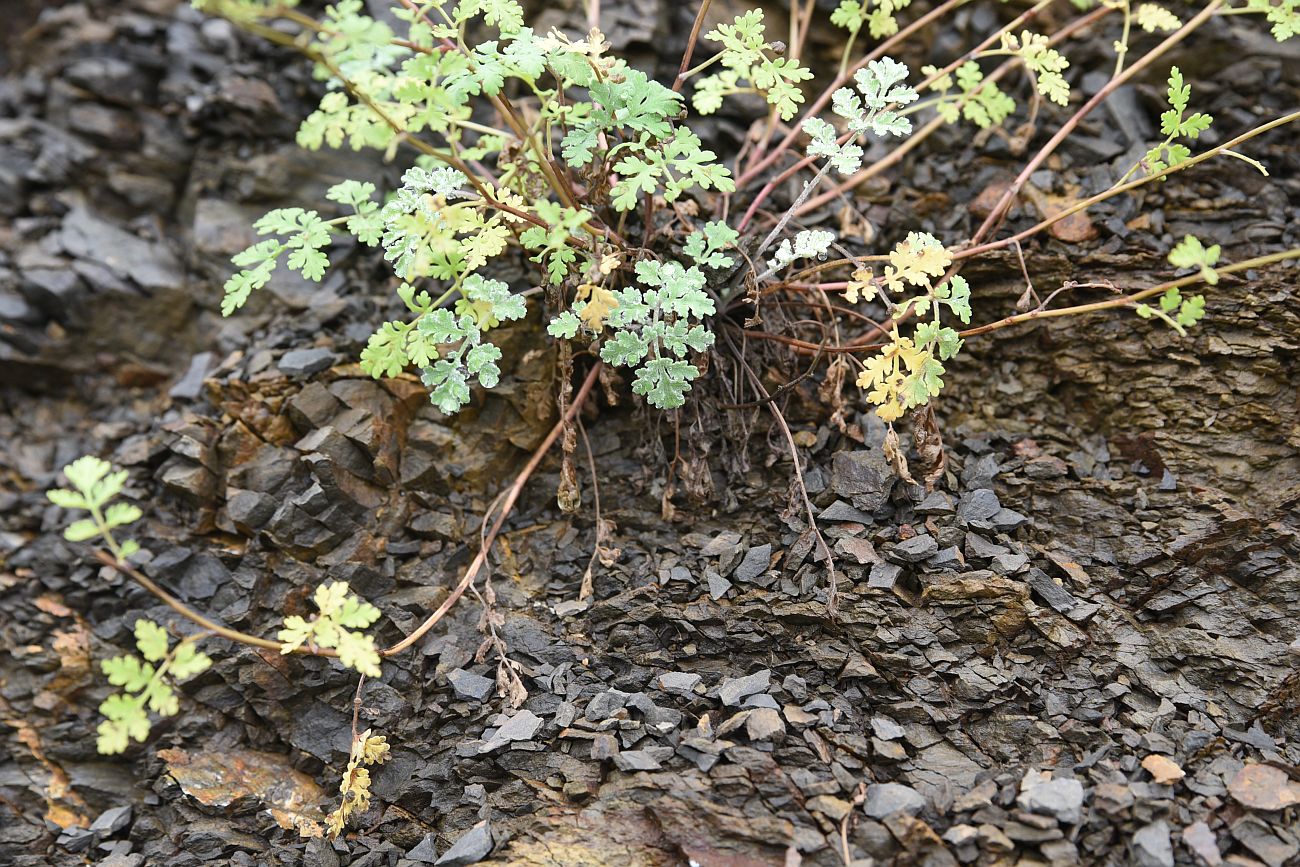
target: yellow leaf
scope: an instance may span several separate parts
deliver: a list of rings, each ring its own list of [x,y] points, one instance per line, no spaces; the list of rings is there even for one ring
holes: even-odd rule
[[[611,311],[619,305],[617,297],[610,291],[602,287],[591,284],[582,284],[578,289],[577,296],[579,300],[586,298],[587,302],[584,308],[578,313],[579,317],[591,331],[599,333],[603,330],[605,321]]]

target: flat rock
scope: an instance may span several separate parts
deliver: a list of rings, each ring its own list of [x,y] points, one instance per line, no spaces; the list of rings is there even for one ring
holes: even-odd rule
[[[921,533],[896,545],[886,553],[890,559],[907,563],[918,563],[929,558],[937,553],[939,549],[937,540],[928,534]]]
[[[868,588],[887,590],[893,589],[902,572],[902,568],[897,564],[880,561],[872,565],[868,581]]]
[[[458,698],[482,701],[490,695],[495,686],[495,682],[491,679],[463,669],[455,669],[447,673],[447,678]]]
[[[868,786],[863,809],[869,818],[880,819],[901,811],[915,817],[926,805],[926,799],[909,786],[895,783],[879,783]]]
[[[1031,773],[1022,784],[1022,790],[1017,799],[1017,803],[1028,812],[1053,816],[1062,823],[1071,824],[1077,823],[1081,820],[1084,793],[1082,784],[1079,780],[1058,778],[1046,780],[1037,777]]]
[[[1169,827],[1165,821],[1159,820],[1146,825],[1134,834],[1132,841],[1132,852],[1136,863],[1142,867],[1174,867],[1175,863]]]
[[[278,370],[290,376],[304,376],[320,372],[327,369],[333,365],[335,358],[334,353],[327,349],[317,347],[292,350],[284,354],[277,363]]]
[[[757,707],[750,711],[745,721],[745,728],[746,734],[752,741],[759,741],[772,739],[779,735],[784,737],[785,731],[785,724],[778,710],[767,707]]]
[[[486,753],[506,746],[513,742],[531,740],[542,724],[542,719],[530,711],[525,709],[519,711],[505,722],[491,738],[479,748],[479,753]]]
[[[894,476],[881,450],[840,451],[834,455],[831,473],[831,486],[835,493],[841,496],[850,497],[854,506],[862,510],[872,511],[885,503],[893,486]]]
[[[772,544],[766,543],[749,549],[730,577],[738,582],[752,582],[767,570],[771,560]]]
[[[700,675],[694,673],[680,672],[666,672],[657,677],[657,684],[663,691],[684,696],[691,696],[695,687],[703,680]]]
[[[957,518],[968,523],[975,522],[987,522],[1002,509],[1000,503],[993,490],[985,488],[972,490],[962,495],[956,513]]]
[[[730,707],[739,706],[743,699],[756,693],[766,691],[770,684],[771,670],[763,669],[752,674],[738,678],[729,678],[723,681],[718,690],[718,696],[724,705]]]
[[[175,289],[185,284],[185,274],[179,260],[165,244],[148,242],[98,217],[83,207],[74,207],[64,218],[60,240],[65,250],[74,256],[106,267],[119,277],[126,277],[145,289]]]
[[[479,862],[491,853],[494,842],[489,822],[485,820],[474,826],[460,837],[445,854],[433,863],[441,867],[458,867]]]

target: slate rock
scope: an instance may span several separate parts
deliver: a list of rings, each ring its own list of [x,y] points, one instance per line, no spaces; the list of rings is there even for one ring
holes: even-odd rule
[[[987,522],[1002,509],[994,490],[983,488],[969,491],[962,495],[956,513],[957,518],[968,523],[975,522]]]
[[[1169,827],[1165,821],[1159,820],[1145,826],[1135,833],[1132,840],[1132,852],[1138,867],[1174,867],[1175,863]]]
[[[976,533],[968,532],[965,537],[964,544],[964,554],[969,559],[987,560],[1008,553],[1009,549],[1004,546],[995,543]]]
[[[908,786],[895,783],[876,783],[868,786],[863,809],[867,816],[874,819],[880,819],[898,812],[903,812],[912,816],[919,814],[927,804],[926,798]]]
[[[783,738],[785,734],[785,724],[776,708],[759,707],[750,711],[745,721],[746,734],[751,741],[758,741]]]
[[[1028,812],[1053,816],[1061,823],[1074,824],[1081,820],[1084,794],[1082,783],[1077,779],[1056,778],[1051,780],[1032,782],[1017,798],[1017,803]]]
[[[1000,470],[997,458],[993,453],[987,453],[974,460],[968,460],[963,469],[961,476],[961,487],[966,490],[991,488],[994,479]]]
[[[872,565],[867,587],[874,589],[890,590],[894,587],[902,572],[902,568],[898,565],[881,561]]]
[[[871,717],[870,724],[877,738],[887,741],[900,739],[904,737],[906,731],[896,721],[888,717],[880,716]]]
[[[874,521],[872,515],[857,508],[842,500],[837,500],[818,515],[818,521],[823,522],[858,523],[870,526]]]
[[[1052,609],[1064,615],[1071,611],[1079,604],[1079,600],[1075,597],[1059,583],[1054,580],[1040,569],[1034,568],[1028,572],[1027,581],[1032,591],[1036,594]]]
[[[621,752],[613,757],[615,765],[618,769],[626,772],[633,771],[648,771],[659,770],[662,766],[661,761],[656,754],[648,750],[631,750]]]
[[[104,811],[92,824],[89,830],[105,836],[111,836],[123,830],[131,823],[132,813],[132,806],[128,804]]]
[[[879,558],[872,543],[868,539],[850,536],[845,536],[835,542],[835,551],[846,556],[859,565],[865,565],[877,562]]]
[[[952,515],[955,510],[952,498],[946,493],[942,491],[933,491],[913,508],[918,514],[929,515]]]
[[[168,393],[173,399],[182,400],[194,400],[201,394],[202,386],[208,371],[213,365],[213,352],[201,352],[193,356],[185,374],[172,386]]]
[[[756,693],[766,691],[770,684],[771,670],[764,669],[749,675],[738,678],[729,678],[723,681],[718,690],[718,696],[724,705],[730,707],[739,706],[743,699]]]
[[[439,867],[459,867],[479,862],[491,853],[494,843],[489,821],[485,820],[478,823],[456,840],[449,850],[433,863]]]
[[[925,561],[926,567],[930,569],[941,570],[955,570],[960,568],[963,562],[959,550],[955,545],[940,550],[934,555]]]
[[[896,545],[886,553],[889,558],[898,561],[909,563],[918,563],[936,554],[939,550],[938,541],[927,533],[921,533]]]
[[[597,694],[588,702],[583,717],[589,721],[596,722],[608,719],[624,706],[628,698],[628,694],[615,690],[609,690]]]
[[[78,206],[69,211],[63,222],[60,240],[65,250],[75,257],[107,267],[118,277],[128,277],[143,288],[156,290],[173,289],[184,284],[185,274],[179,260],[165,244],[145,241],[96,216],[83,207]]]
[[[1013,575],[1028,565],[1029,560],[1028,556],[1022,553],[1014,552],[1009,552],[993,557],[989,567],[996,573],[1002,575]]]
[[[230,518],[241,532],[252,533],[266,525],[275,514],[277,503],[274,497],[268,494],[253,491],[229,489],[227,493],[226,510]]]
[[[292,350],[284,354],[277,363],[278,370],[290,376],[305,376],[320,372],[327,369],[333,365],[335,358],[334,352],[324,348],[317,347]]]
[[[542,719],[527,709],[519,711],[500,726],[497,732],[485,743],[479,747],[478,753],[487,753],[506,746],[517,741],[527,741],[532,739],[542,724]]]
[[[752,582],[767,570],[771,559],[772,545],[767,543],[749,548],[742,560],[737,566],[731,576],[736,582]]]
[[[894,477],[881,449],[836,452],[832,461],[831,486],[835,493],[843,497],[850,497],[854,506],[871,512],[886,502],[893,486]]]
[[[495,686],[495,682],[490,678],[462,669],[458,668],[448,672],[447,678],[458,698],[479,701],[486,699],[491,693]]]
[[[1009,533],[1027,524],[1029,519],[1020,513],[1006,508],[1000,508],[988,521],[996,531]]]
[[[424,836],[424,840],[418,841],[414,848],[408,851],[407,856],[408,860],[426,864],[431,864],[438,860],[438,831],[431,831]]]
[[[705,569],[705,575],[708,583],[710,596],[716,601],[722,599],[734,586],[732,582],[710,569]]]
[[[695,673],[679,672],[665,672],[658,677],[656,682],[663,691],[687,697],[694,695],[693,689],[701,682],[701,676]]]

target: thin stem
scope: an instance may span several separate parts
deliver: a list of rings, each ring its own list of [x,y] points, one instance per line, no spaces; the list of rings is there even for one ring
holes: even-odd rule
[[[700,6],[697,12],[679,68],[678,74],[675,78],[671,88],[673,92],[679,92],[684,83],[693,71],[689,70],[691,60],[702,29],[705,17],[711,4],[712,0],[701,0]]]
[[[598,362],[588,374],[564,415],[556,424],[515,479],[506,493],[492,527],[484,537],[478,553],[461,580],[444,601],[424,622],[405,638],[394,645],[379,652],[382,657],[392,656],[411,646],[421,638],[441,620],[473,582],[485,562],[490,549],[525,485],[543,458],[565,427],[576,415],[581,408],[597,379],[602,365]]]
[[[1027,229],[1006,238],[953,252],[954,260],[969,258],[976,255],[1005,247],[1026,239],[1075,214],[1112,197],[1183,171],[1221,154],[1226,153],[1242,143],[1286,124],[1300,120],[1300,111],[1296,111],[1273,120],[1193,157],[1155,173],[1116,186],[1076,203]],[[1258,166],[1257,161],[1246,157],[1248,163]]]
[[[1120,39],[1116,44],[1116,61],[1112,78],[1118,77],[1122,73],[1129,46],[1132,19],[1131,0],[1121,0],[1122,4],[1123,19],[1122,34]]]
[[[432,628],[451,608],[469,586],[486,560],[487,553],[526,483],[567,423],[573,419],[581,408],[598,377],[602,365],[598,362],[590,371],[564,416],[555,425],[509,488],[491,530],[487,534],[478,554],[461,581],[444,602],[412,633],[392,646],[379,651],[380,657],[390,657],[410,647]],[[212,634],[246,645],[280,652],[282,644],[220,625],[190,608],[137,569],[100,549],[93,553],[97,560],[133,580],[179,614]],[[291,652],[324,657],[338,657],[337,650],[299,646]]]
[[[798,121],[791,125],[789,131],[773,150],[764,153],[761,146],[758,151],[764,155],[747,168],[735,181],[738,190],[754,179],[775,162],[797,140],[803,121],[820,113],[831,101],[835,90],[847,83],[858,69],[865,67],[868,62],[880,58],[920,29],[971,0],[946,0],[929,12],[895,34],[855,63],[842,75],[838,75],[817,99],[810,104]],[[1008,28],[1018,26],[1055,0],[1040,0],[1037,4],[1010,24]]]
[[[815,210],[896,164],[946,123],[942,117],[936,116],[915,132],[905,141],[890,151],[888,155],[856,173],[830,190],[820,194],[805,203],[796,216]],[[1098,20],[1113,11],[1111,7],[1102,6],[1087,15],[1077,18],[1061,28],[1049,38],[1048,46],[1053,46],[1069,38],[1075,33],[1090,26]],[[1004,62],[983,78],[979,84],[968,94],[963,94],[959,109],[976,96],[988,85],[996,82],[1018,65],[1017,59]],[[926,87],[935,77],[933,76],[920,86]]]
[[[981,335],[1004,328],[1036,320],[1086,314],[1125,307],[1130,307],[1141,301],[1164,293],[1171,289],[1204,283],[1204,275],[1199,271],[1185,277],[1163,282],[1149,288],[1104,301],[1053,309],[1039,309],[1006,317],[987,324],[959,331],[959,337],[966,338]],[[837,353],[874,352],[889,344],[857,342],[839,346],[826,346],[782,335],[750,330],[744,333],[748,336],[789,345],[798,353],[808,355],[816,352]],[[1220,276],[1254,269],[1281,262],[1300,258],[1300,247],[1252,258],[1213,269]],[[886,328],[896,327],[896,322],[885,323]],[[875,334],[884,329],[876,329]]]
[[[1212,16],[1224,0],[1210,0],[1206,7],[1177,31],[1149,52],[1124,72],[1109,81],[1071,117],[1028,163],[1000,198],[971,240],[973,244],[978,244],[998,225],[1023,187],[1038,168],[1077,127],[1088,114],[1107,99],[1113,92],[1180,42]],[[946,279],[952,279],[950,273]]]
[[[280,652],[282,643],[265,639],[223,626],[196,612],[177,599],[137,569],[102,550],[95,550],[94,555],[102,564],[110,567],[135,581],[180,615],[213,634],[239,643]],[[302,646],[293,651],[304,654],[337,657],[337,651],[322,649],[312,649]]]

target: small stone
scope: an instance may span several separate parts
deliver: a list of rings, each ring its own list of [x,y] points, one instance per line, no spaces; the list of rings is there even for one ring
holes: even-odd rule
[[[679,672],[667,672],[658,676],[657,683],[659,688],[663,691],[688,697],[693,696],[695,687],[701,682],[701,676],[693,673]]]
[[[491,853],[494,843],[489,821],[483,820],[460,837],[445,854],[434,863],[440,867],[459,867],[479,862]]]
[[[430,864],[435,863],[438,857],[437,846],[437,832],[430,832],[414,847],[406,853],[406,858],[419,863]]]
[[[447,678],[458,698],[479,701],[487,699],[496,684],[492,679],[459,668],[448,672]]]
[[[934,515],[952,515],[955,510],[952,499],[947,493],[940,491],[933,491],[914,507],[917,514]]]
[[[777,710],[765,707],[759,707],[750,711],[745,723],[746,735],[753,741],[776,739],[785,734],[785,724]]]
[[[912,816],[918,815],[926,805],[926,799],[913,789],[905,785],[894,783],[879,783],[868,786],[863,808],[867,816],[874,819],[880,819],[898,812],[904,812]]]
[[[1066,614],[1076,608],[1079,604],[1079,600],[1075,597],[1058,582],[1039,569],[1034,568],[1029,571],[1027,581],[1032,591],[1036,594],[1051,608],[1061,614]]]
[[[954,570],[959,568],[963,563],[959,550],[955,545],[940,550],[934,555],[926,560],[925,564],[928,569],[941,570]]]
[[[327,369],[333,365],[335,357],[332,351],[322,348],[308,348],[288,351],[277,361],[277,366],[282,373],[291,376],[301,376],[314,374]]]
[[[1218,847],[1217,836],[1204,821],[1198,821],[1182,829],[1182,837],[1185,845],[1197,855],[1209,867],[1217,867],[1224,862]]]
[[[747,551],[744,557],[731,576],[736,582],[751,582],[767,571],[771,558],[772,547],[769,542],[762,545],[752,547]]]
[[[1145,758],[1142,762],[1142,767],[1150,773],[1157,784],[1170,785],[1186,777],[1185,771],[1173,761],[1166,756],[1153,753]]]
[[[661,769],[661,760],[648,750],[632,750],[624,751],[613,757],[615,765],[620,771],[651,771]]]
[[[875,716],[869,721],[875,735],[885,741],[902,739],[905,735],[904,728],[891,718],[882,716]]]
[[[855,537],[843,537],[836,542],[835,550],[849,558],[853,562],[862,565],[877,562],[879,558],[872,543],[866,539]]]
[[[808,810],[824,815],[835,822],[839,822],[851,812],[852,806],[848,801],[829,795],[820,795],[807,799],[805,805]]]
[[[897,741],[884,741],[877,737],[872,737],[871,742],[874,756],[877,760],[891,762],[900,762],[907,759],[908,755],[903,745]]]
[[[214,355],[210,352],[202,352],[193,356],[187,371],[169,390],[169,396],[178,400],[194,400],[201,394],[202,386],[208,371],[212,365]]]
[[[840,451],[835,454],[832,463],[831,486],[837,495],[851,497],[856,508],[872,511],[885,503],[893,486],[894,476],[880,448],[854,451]]]
[[[724,705],[730,707],[738,706],[743,699],[756,693],[766,691],[770,684],[771,670],[764,669],[741,678],[728,678],[719,687],[718,696]]]
[[[530,711],[526,710],[521,710],[501,725],[495,735],[488,741],[479,747],[479,753],[486,753],[506,746],[513,742],[531,740],[542,724],[542,719]]]
[[[1001,508],[988,520],[996,531],[1009,533],[1023,526],[1028,522],[1028,518],[1020,513],[1010,509]]]
[[[1169,826],[1165,821],[1161,820],[1146,825],[1135,834],[1132,841],[1132,850],[1137,864],[1141,867],[1174,867],[1174,858]]]
[[[895,585],[902,571],[901,567],[895,564],[881,561],[872,565],[867,587],[874,589],[891,590]]]
[[[1026,567],[1029,561],[1028,556],[1022,553],[1010,552],[993,557],[989,567],[996,573],[1002,575],[1013,575]]]
[[[113,808],[102,813],[90,827],[90,831],[106,836],[111,836],[123,830],[131,823],[132,813],[132,808],[130,804]]]
[[[743,702],[741,707],[748,708],[766,708],[779,709],[779,705],[773,697],[766,693],[759,693],[746,698]]]
[[[723,598],[734,586],[732,582],[711,570],[706,570],[706,577],[708,582],[710,595],[715,601]]]
[[[594,722],[602,721],[611,717],[619,710],[624,707],[629,694],[614,690],[608,690],[597,694],[591,699],[586,708],[584,714],[585,719]]]
[[[1054,816],[1058,821],[1068,824],[1078,823],[1082,819],[1083,787],[1079,780],[1062,778],[1043,780],[1030,772],[1017,799],[1017,803],[1028,812]]]
[[[956,514],[959,519],[968,523],[973,522],[988,521],[1002,509],[995,492],[987,488],[970,491],[962,496]]]
[[[931,535],[922,533],[917,535],[894,546],[886,555],[894,560],[910,563],[918,563],[932,556],[938,552],[938,543]]]
[[[992,542],[973,532],[966,534],[964,542],[965,556],[969,559],[987,560],[1008,553],[1008,549],[1004,546]]]
[[[819,514],[817,519],[821,522],[856,523],[866,525],[874,523],[874,517],[842,500],[837,500]]]

